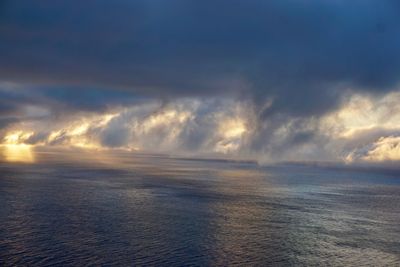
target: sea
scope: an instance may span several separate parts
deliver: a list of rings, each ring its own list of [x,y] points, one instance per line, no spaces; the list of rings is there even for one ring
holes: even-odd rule
[[[400,266],[400,172],[381,169],[334,167],[315,164],[280,164],[263,166],[253,162],[212,159],[196,159],[126,152],[87,152],[73,151],[41,151],[28,161],[0,160],[0,266]]]

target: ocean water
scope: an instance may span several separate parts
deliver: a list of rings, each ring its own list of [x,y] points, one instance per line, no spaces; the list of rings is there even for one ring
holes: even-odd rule
[[[400,175],[395,172],[383,173],[359,170],[357,171],[307,166],[284,165],[264,167],[251,163],[223,161],[178,159],[169,157],[121,153],[108,155],[73,153],[39,152],[34,163],[0,162],[0,266],[83,266],[88,265],[135,266],[400,266]]]

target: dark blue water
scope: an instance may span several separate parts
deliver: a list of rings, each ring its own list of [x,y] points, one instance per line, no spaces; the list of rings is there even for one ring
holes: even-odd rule
[[[199,161],[147,156],[134,156],[124,153],[107,157],[96,156],[92,159],[82,160],[84,156],[71,154],[67,158],[56,153],[39,155],[39,160],[34,164],[0,163],[0,266],[76,266],[89,265],[220,266],[234,265],[247,266],[319,266],[323,265],[344,266],[400,266],[400,178],[394,174],[371,173],[296,166],[259,167],[253,164],[216,161]]]

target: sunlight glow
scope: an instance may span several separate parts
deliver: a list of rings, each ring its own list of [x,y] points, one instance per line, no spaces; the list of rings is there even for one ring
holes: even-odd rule
[[[20,144],[7,144],[9,145],[4,145],[2,146],[2,150],[4,158],[5,161],[10,162],[12,162],[33,163],[35,160],[34,154],[30,145]]]
[[[97,139],[91,138],[88,134],[89,130],[98,129],[107,125],[114,117],[118,116],[118,113],[114,114],[108,114],[86,118],[81,118],[77,121],[75,121],[70,124],[65,125],[62,129],[51,131],[44,143],[45,144],[67,145],[68,146],[85,148],[90,149],[100,149],[101,145],[99,144]]]
[[[155,127],[159,127],[164,125],[177,124],[182,124],[188,120],[191,116],[191,112],[186,111],[167,110],[162,112],[151,116],[145,120],[143,122],[142,128],[144,132],[148,132],[155,128]]]
[[[224,154],[229,152],[236,151],[240,148],[241,143],[243,135],[246,133],[247,129],[244,120],[240,118],[229,118],[224,120],[220,123],[219,130],[219,134],[222,140],[218,141],[214,150],[217,152],[224,153]]]
[[[386,161],[399,161],[400,159],[400,137],[399,137],[389,136],[391,137],[386,137],[380,138],[375,144],[374,142],[374,146],[363,159],[367,161],[379,162]]]
[[[359,132],[373,129],[378,127],[384,129],[397,129],[400,122],[400,108],[397,103],[400,101],[400,93],[391,93],[379,99],[375,99],[369,96],[361,95],[353,95],[350,99],[342,108],[322,118],[321,124],[323,129],[329,134],[341,138],[352,138]]]
[[[24,143],[34,134],[32,132],[15,131],[17,132],[12,132],[8,134],[4,137],[4,143],[0,146],[3,156],[4,160],[8,162],[18,162],[31,163],[35,161],[34,154],[32,150],[32,146]]]
[[[6,135],[4,138],[4,144],[13,145],[24,143],[26,141],[33,135],[33,132],[29,132],[17,131]]]

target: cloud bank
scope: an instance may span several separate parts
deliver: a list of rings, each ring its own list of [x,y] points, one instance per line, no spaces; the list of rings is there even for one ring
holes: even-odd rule
[[[134,1],[37,1],[1,1],[0,10],[0,134],[5,143],[8,136],[17,136],[18,141],[31,144],[120,148],[198,155],[221,154],[225,156],[257,159],[261,161],[298,160],[343,160],[347,162],[398,160],[395,147],[398,139],[398,86],[400,75],[400,7],[397,1],[384,0],[328,1],[317,0],[227,1],[140,0]]]

